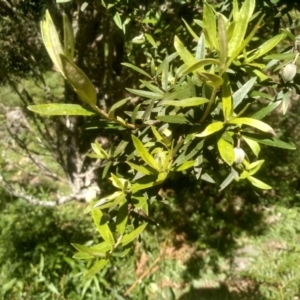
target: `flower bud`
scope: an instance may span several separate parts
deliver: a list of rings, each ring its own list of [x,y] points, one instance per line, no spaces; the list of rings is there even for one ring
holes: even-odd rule
[[[291,63],[288,64],[283,68],[282,73],[282,78],[287,82],[293,80],[293,79],[295,76],[297,72],[297,66],[295,64]]]
[[[242,163],[245,157],[245,153],[243,149],[235,147],[234,150],[235,157],[235,161],[233,161],[237,164],[238,164]]]

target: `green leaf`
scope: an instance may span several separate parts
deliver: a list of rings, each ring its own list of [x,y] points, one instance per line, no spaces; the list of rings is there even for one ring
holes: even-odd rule
[[[263,108],[251,116],[251,118],[257,119],[260,120],[262,119],[275,109],[281,102],[282,101],[275,101],[277,102],[272,102],[267,106]]]
[[[184,23],[187,29],[192,36],[197,42],[199,38],[198,36],[189,25],[183,18],[182,20]]]
[[[255,5],[255,0],[245,0],[239,12],[236,12],[235,19],[235,25],[233,31],[232,37],[229,41],[228,50],[228,55],[230,58],[241,45],[244,39],[250,19],[254,11]]]
[[[121,235],[123,235],[125,231],[128,219],[129,212],[128,208],[128,204],[125,198],[120,204],[119,209],[117,214],[116,225],[116,231]]]
[[[126,104],[131,98],[132,97],[128,97],[128,98],[123,99],[119,101],[114,104],[113,105],[110,109],[108,113],[109,118],[115,118],[115,114],[116,110]]]
[[[185,170],[190,168],[194,166],[196,162],[195,160],[191,161],[186,161],[180,165],[178,166],[173,167],[171,170],[175,172],[177,172]]]
[[[174,42],[174,46],[177,52],[185,64],[185,65],[189,67],[190,66],[197,62],[196,58],[189,52],[177,36],[175,36]]]
[[[252,184],[253,185],[261,189],[266,189],[264,190],[272,189],[272,187],[259,180],[258,179],[251,176],[247,177],[247,178]]]
[[[259,120],[251,118],[236,118],[231,120],[227,122],[230,124],[243,125],[247,125],[258,129],[264,132],[271,133],[269,134],[276,135],[273,129],[267,124]]]
[[[217,143],[218,149],[222,159],[230,166],[234,163],[235,157],[234,151],[233,149],[233,145],[222,138],[220,138]]]
[[[113,19],[115,23],[121,30],[123,29],[122,25],[122,21],[119,13],[117,12],[116,12],[113,18]]]
[[[253,86],[256,82],[256,77],[253,77],[248,81],[232,95],[233,105],[234,109],[235,108],[241,103]]]
[[[268,55],[262,58],[266,60],[271,59],[271,60],[273,59],[277,60],[292,61],[295,57],[295,53],[282,53],[278,54],[274,54]]]
[[[232,52],[233,51],[231,55],[228,54],[228,57],[230,57],[227,62],[226,67],[226,68],[230,66],[231,64],[236,58],[243,50],[249,43],[252,39],[258,30],[259,30],[261,23],[264,19],[265,15],[262,15],[259,20],[250,33],[247,37],[246,39],[242,40],[242,42],[239,47],[235,48],[237,49],[232,48]],[[252,1],[254,0],[249,0]]]
[[[160,120],[167,123],[184,124],[190,124],[190,121],[183,115],[180,114],[176,115],[169,115],[157,116],[156,119]]]
[[[81,252],[78,252],[71,257],[75,259],[85,260],[89,260],[93,258],[94,258],[94,256],[90,254]]]
[[[134,238],[135,240],[140,233],[141,235],[141,233],[146,227],[148,223],[145,223],[143,224],[128,234],[124,235],[122,239],[122,246],[124,246],[128,244],[134,240]]]
[[[91,146],[93,150],[97,155],[98,157],[96,158],[108,159],[109,157],[108,153],[103,149],[101,143],[100,145],[96,139],[95,143],[91,143]]]
[[[201,105],[206,103],[210,101],[209,100],[205,98],[197,97],[192,97],[190,98],[189,98],[181,100],[167,100],[162,103],[164,105],[169,105],[179,107],[188,107]]]
[[[70,244],[80,252],[88,254],[94,256],[101,257],[105,257],[107,252],[111,250],[111,245],[106,242],[101,242],[103,243],[100,243],[91,247],[89,247],[82,245],[74,243]]]
[[[216,20],[213,8],[205,1],[204,3],[203,12],[203,29],[205,36],[206,41],[208,44],[210,49],[219,49],[218,41],[217,39]]]
[[[72,26],[69,20],[67,15],[64,13],[62,14],[63,18],[63,22],[64,40],[64,54],[71,60],[73,60],[74,56],[75,46],[74,36]]]
[[[223,122],[219,121],[212,123],[207,126],[204,131],[200,133],[195,135],[197,137],[204,137],[212,134],[219,131],[224,128],[224,126]]]
[[[27,107],[29,110],[42,115],[55,116],[62,116],[62,115],[66,116],[73,115],[88,116],[95,115],[95,113],[82,107],[82,106],[75,104],[68,104],[54,103],[50,103],[48,104],[42,104],[30,105]]]
[[[276,46],[277,46],[277,44],[287,36],[285,35],[287,34],[283,33],[273,37],[261,45],[258,49],[252,56],[247,58],[245,61],[245,63],[249,63],[254,60],[268,52]]]
[[[222,94],[222,107],[224,118],[225,122],[226,121],[232,118],[233,113],[233,109],[231,93],[231,87],[229,79],[227,73],[224,73],[223,77]]]
[[[196,76],[202,81],[206,83],[206,84],[215,88],[221,86],[223,83],[223,79],[218,75],[212,73],[204,72],[196,72],[197,74]]]
[[[141,165],[137,165],[131,162],[127,161],[125,162],[133,169],[137,171],[142,174],[149,175],[153,174],[153,171],[149,170],[148,168]]]
[[[62,64],[61,62],[60,55],[63,54],[63,49],[59,39],[59,37],[53,21],[50,14],[48,10],[46,10],[44,19],[41,23],[41,29],[42,39],[48,53],[56,68],[63,74]]]
[[[87,271],[87,273],[81,278],[85,279],[89,277],[91,277],[98,273],[101,270],[108,264],[109,260],[107,259],[100,259],[94,266]]]
[[[294,150],[296,149],[296,147],[280,140],[273,137],[271,139],[261,135],[246,133],[244,132],[242,133],[243,139],[246,135],[246,138],[253,140],[261,144],[264,144],[270,146],[281,148],[283,149]]]
[[[255,155],[257,158],[261,149],[259,143],[251,139],[249,139],[243,135],[244,136],[242,136],[244,140],[248,145],[252,151]]]
[[[151,75],[148,74],[148,73],[132,64],[128,63],[121,63],[121,64],[130,68],[140,73],[141,74],[146,76],[150,78],[151,79],[152,79]]]
[[[67,80],[73,87],[76,92],[83,101],[88,104],[92,106],[92,107],[95,106],[97,99],[96,91],[93,85],[90,80],[83,71],[74,64],[70,59],[63,55],[60,55],[60,60],[61,58],[63,72]]]
[[[149,34],[145,33],[145,36],[149,43],[155,48],[157,48],[158,47],[153,37]]]
[[[221,70],[220,74],[221,73],[226,70],[225,69],[228,53],[228,39],[227,34],[225,17],[221,14],[219,14],[218,17],[218,29],[219,49],[219,56],[221,64]]]
[[[185,75],[195,71],[199,69],[200,68],[204,70],[202,67],[207,65],[211,65],[213,64],[217,65],[221,65],[220,61],[219,61],[215,59],[208,58],[206,59],[202,59],[185,68],[182,70],[182,74]]]
[[[143,144],[138,138],[133,135],[132,134],[132,139],[136,150],[138,154],[149,166],[158,171],[159,171],[159,167],[157,163],[154,158],[150,155],[148,151]]]
[[[113,185],[118,188],[122,190],[123,190],[124,185],[126,180],[122,178],[118,178],[117,176],[112,173],[111,174],[110,180],[111,180]]]
[[[92,214],[94,222],[95,225],[102,238],[109,244],[110,244],[112,248],[115,243],[115,241],[112,233],[107,223],[101,210],[99,209],[94,209],[96,210],[92,210]]]
[[[132,89],[130,88],[126,88],[126,90],[133,94],[143,97],[151,99],[160,99],[164,96],[163,92],[159,93],[152,92],[143,90]]]

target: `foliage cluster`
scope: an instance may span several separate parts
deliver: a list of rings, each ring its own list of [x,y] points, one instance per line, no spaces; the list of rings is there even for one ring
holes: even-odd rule
[[[148,80],[140,80],[141,84],[139,89],[126,89],[141,98],[132,111],[124,111],[124,115],[118,114],[118,110],[127,104],[131,97],[117,101],[108,111],[98,106],[96,90],[88,77],[73,61],[74,55],[74,39],[71,25],[66,14],[63,14],[64,43],[61,44],[53,21],[48,10],[41,24],[42,37],[47,50],[56,68],[73,88],[88,108],[75,104],[45,104],[28,106],[31,111],[46,115],[73,115],[90,116],[97,114],[103,119],[98,123],[106,129],[122,132],[122,139],[107,151],[99,142],[92,143],[93,153],[90,157],[106,161],[102,176],[104,179],[110,171],[110,180],[117,191],[96,201],[92,201],[85,211],[92,213],[94,224],[104,241],[90,248],[77,244],[73,244],[78,251],[74,257],[80,259],[98,258],[97,262],[89,271],[86,276],[94,275],[106,265],[114,255],[123,257],[130,251],[132,241],[141,234],[149,222],[157,224],[149,215],[149,206],[156,201],[165,201],[163,183],[176,172],[192,173],[197,179],[214,183],[215,181],[206,171],[213,164],[227,171],[228,175],[220,185],[221,190],[227,187],[233,180],[237,181],[247,179],[252,185],[261,189],[272,188],[254,176],[260,169],[265,160],[257,160],[261,144],[292,150],[293,146],[275,138],[276,134],[273,128],[261,120],[281,104],[284,115],[287,110],[292,86],[290,82],[296,74],[286,77],[288,70],[284,69],[283,78],[278,84],[272,78],[261,71],[269,69],[282,60],[275,70],[292,62],[292,66],[297,62],[298,56],[295,36],[286,29],[264,42],[257,48],[246,49],[251,43],[262,23],[264,16],[258,12],[254,13],[256,1],[246,0],[241,7],[234,0],[230,16],[215,12],[214,8],[204,1],[203,21],[195,20],[196,24],[202,28],[202,33],[199,37],[186,21],[185,26],[198,44],[192,54],[175,34],[174,41],[175,53],[169,55],[158,65],[152,59],[149,73],[135,65],[128,63],[124,64],[143,75]],[[290,53],[265,56],[269,63],[264,63],[258,60],[267,54],[286,37],[291,38],[293,45]],[[279,92],[275,98],[261,91],[271,83]],[[183,65],[171,64],[178,55],[183,60]],[[245,152],[241,147],[250,147],[251,152],[245,158]],[[249,110],[250,105],[255,106],[255,114]],[[257,134],[252,128],[260,130],[263,134]],[[264,104],[261,99],[267,100]]]

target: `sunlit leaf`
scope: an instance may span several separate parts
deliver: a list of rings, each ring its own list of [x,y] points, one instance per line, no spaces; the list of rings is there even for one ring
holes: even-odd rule
[[[154,158],[150,155],[148,151],[143,144],[138,138],[133,135],[132,134],[132,139],[136,150],[138,154],[148,165],[156,170],[159,170],[159,167],[157,163]]]
[[[269,134],[276,135],[272,127],[265,123],[259,120],[251,118],[236,118],[231,120],[227,122],[230,124],[243,125],[247,125],[258,129],[264,132],[271,133]]]
[[[181,100],[167,100],[163,102],[163,105],[168,105],[180,107],[188,107],[201,105],[206,103],[210,101],[209,100],[205,98],[195,97],[191,97],[193,98],[189,98]]]
[[[101,259],[91,268],[90,268],[82,278],[85,279],[89,277],[93,276],[99,272],[101,270],[108,264],[109,260],[107,259]]]
[[[74,64],[70,59],[63,55],[60,55],[60,60],[61,58],[63,72],[65,76],[68,81],[73,87],[76,92],[83,101],[88,104],[92,106],[96,105],[97,98],[96,91],[93,85],[90,80],[83,71]]]
[[[253,185],[256,187],[260,188],[261,189],[266,189],[264,190],[272,189],[272,187],[259,180],[258,179],[251,176],[247,177],[247,178],[252,184]]]
[[[132,64],[128,63],[121,63],[121,64],[130,68],[140,73],[141,74],[146,76],[150,78],[151,79],[152,79],[151,75],[150,75],[146,72],[140,68],[139,68]]]
[[[123,236],[122,241],[122,246],[124,246],[128,244],[138,237],[141,233],[146,227],[148,224],[149,223],[145,223],[143,224],[131,232]]]
[[[231,166],[234,162],[235,160],[235,156],[233,148],[233,145],[222,138],[220,138],[217,143],[218,149],[221,157],[227,164]]]
[[[207,126],[204,131],[200,133],[195,135],[197,137],[204,137],[212,134],[219,131],[224,128],[224,126],[223,122],[219,121],[212,123]]]
[[[231,87],[229,79],[227,73],[224,73],[223,78],[224,81],[222,87],[222,108],[225,121],[229,120],[232,117],[233,113],[233,109],[231,93]]]
[[[66,116],[71,115],[88,116],[95,115],[95,113],[86,109],[79,105],[75,104],[50,103],[48,104],[42,104],[30,105],[27,107],[29,110],[39,114],[51,116],[59,116],[63,115]]]

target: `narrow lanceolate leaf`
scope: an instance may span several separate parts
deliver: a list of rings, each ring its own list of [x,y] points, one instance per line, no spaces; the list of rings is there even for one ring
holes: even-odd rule
[[[64,54],[63,49],[59,39],[58,33],[56,29],[50,14],[48,10],[47,9],[45,15],[44,19],[41,23],[41,29],[42,39],[48,53],[56,68],[63,74],[63,71],[61,62],[60,58],[60,54]]]
[[[133,135],[132,134],[132,139],[137,152],[140,157],[151,167],[158,171],[159,171],[159,167],[157,163],[154,158],[150,155],[148,151],[143,144],[138,138]]]
[[[110,109],[108,114],[110,118],[114,118],[115,116],[115,114],[116,110],[126,104],[131,98],[129,97],[124,99],[123,99],[119,101],[114,104],[113,105]]]
[[[152,79],[151,75],[146,72],[140,68],[135,66],[135,65],[128,63],[121,63],[121,64],[130,68],[140,73],[141,74],[146,76],[150,78],[151,79]]]
[[[263,108],[251,116],[251,118],[257,119],[260,120],[262,119],[275,109],[281,102],[282,101],[276,101],[271,103],[267,106]]]
[[[119,209],[117,214],[116,223],[116,231],[121,235],[123,235],[125,231],[127,223],[129,213],[128,208],[128,204],[125,198],[120,204]]]
[[[220,66],[221,64],[219,60],[213,59],[202,59],[198,61],[182,70],[182,74],[185,75],[195,71],[202,68],[204,70],[202,67],[204,66],[211,65],[215,64]]]
[[[227,164],[231,166],[234,162],[235,160],[235,156],[233,148],[233,145],[222,138],[220,138],[217,144],[219,152],[221,157]]]
[[[232,36],[229,42],[228,51],[228,56],[231,57],[234,52],[242,43],[244,39],[250,19],[253,13],[255,6],[255,0],[245,0],[239,12],[237,13],[236,14],[235,25]]]
[[[226,121],[232,118],[233,113],[233,109],[231,93],[231,88],[229,79],[227,73],[224,73],[223,77],[222,94],[222,108],[225,121]]]
[[[245,60],[246,63],[248,63],[258,58],[267,53],[272,49],[277,46],[278,43],[286,37],[286,34],[282,33],[273,37],[261,45],[255,53],[250,57]]]
[[[72,246],[78,250],[78,251],[89,254],[95,256],[101,257],[105,257],[106,253],[111,250],[111,245],[106,242],[102,242],[102,243],[96,245],[92,247],[89,247],[82,245],[74,243],[72,243]]]
[[[75,46],[74,36],[72,26],[69,20],[67,15],[64,12],[63,14],[63,22],[64,40],[64,54],[71,60],[73,60],[74,56],[74,52]]]
[[[255,141],[261,144],[281,148],[283,149],[294,150],[297,148],[293,145],[292,145],[280,140],[273,137],[271,139],[257,134],[252,134],[243,132],[243,139],[246,135],[247,138]]]
[[[106,242],[111,245],[112,248],[115,243],[115,241],[112,233],[107,223],[106,224],[106,219],[105,219],[101,210],[99,209],[97,209],[92,211],[93,220],[96,227],[101,236],[104,240]]]
[[[141,233],[146,227],[148,223],[145,223],[143,224],[134,230],[130,233],[123,236],[122,241],[122,246],[124,246],[128,244],[138,237],[139,233],[140,235]]]
[[[60,55],[60,60],[61,58],[63,72],[68,82],[71,84],[78,95],[83,101],[93,107],[96,103],[97,99],[96,91],[93,85],[90,80],[83,71],[74,64],[70,59],[63,55]]]
[[[142,174],[147,175],[153,174],[153,171],[152,171],[145,167],[141,165],[137,165],[131,162],[127,161],[125,162],[133,169],[137,171]]]
[[[228,39],[227,34],[225,17],[221,14],[219,14],[218,19],[218,29],[219,49],[219,54],[221,65],[221,71],[224,72],[225,70],[226,63],[228,54]]]
[[[182,164],[171,169],[173,171],[177,172],[185,170],[190,168],[194,166],[196,162],[195,160],[191,161],[186,161]]]
[[[182,20],[184,23],[189,32],[196,41],[198,41],[199,37],[198,36],[189,25],[183,18]]]
[[[174,46],[177,52],[185,64],[185,65],[189,67],[190,66],[197,62],[196,58],[189,52],[177,36],[175,36],[174,42]]]
[[[59,116],[64,115],[66,116],[71,115],[90,116],[95,114],[94,112],[87,110],[81,106],[76,104],[68,104],[54,103],[50,103],[48,104],[43,104],[31,105],[27,107],[29,110],[39,114],[51,116]]]
[[[272,189],[272,187],[259,180],[258,179],[253,177],[254,176],[250,176],[246,178],[253,184],[251,185],[253,185],[261,189],[264,189],[269,190],[267,189]]]
[[[142,90],[126,88],[126,90],[133,94],[143,97],[151,99],[161,99],[164,95],[164,94],[162,91],[161,93],[153,92]]]
[[[251,149],[255,156],[258,157],[259,153],[261,149],[259,143],[242,135],[242,136],[244,140],[248,145]]]
[[[107,259],[100,259],[92,268],[88,270],[86,274],[82,277],[83,279],[94,276],[96,274],[108,264],[109,260]]]
[[[205,98],[196,97],[192,97],[190,98],[189,98],[181,100],[167,100],[163,102],[163,105],[169,105],[179,107],[188,107],[201,105],[206,103],[210,101],[209,100]]]
[[[171,115],[157,116],[156,119],[160,120],[167,123],[184,124],[190,124],[190,122],[185,116],[180,114],[181,115]]]
[[[233,124],[240,125],[238,124],[247,125],[256,128],[264,132],[271,133],[269,134],[276,135],[272,127],[265,123],[259,120],[251,118],[236,118],[229,121],[228,122],[229,124]]]
[[[233,103],[233,107],[236,108],[244,99],[253,86],[256,82],[257,77],[253,77],[248,81],[238,90],[232,95]]]
[[[200,133],[195,135],[197,137],[204,137],[212,134],[219,131],[224,128],[224,126],[223,122],[219,121],[212,123],[206,127],[204,131]]]
[[[203,27],[206,40],[209,45],[211,49],[218,49],[217,31],[216,28],[216,20],[214,12],[211,6],[205,1],[204,3],[203,14]]]

